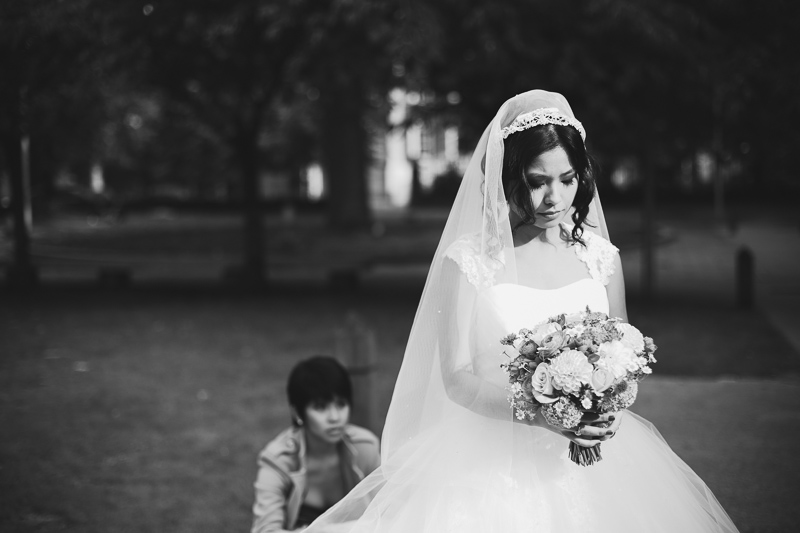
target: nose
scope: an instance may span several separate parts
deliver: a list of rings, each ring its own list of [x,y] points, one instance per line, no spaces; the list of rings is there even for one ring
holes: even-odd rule
[[[547,188],[544,198],[545,203],[551,206],[555,206],[559,204],[561,200],[561,193],[559,184],[554,184]]]
[[[330,405],[327,410],[326,417],[329,422],[334,423],[341,421],[343,410],[339,407],[335,405]]]

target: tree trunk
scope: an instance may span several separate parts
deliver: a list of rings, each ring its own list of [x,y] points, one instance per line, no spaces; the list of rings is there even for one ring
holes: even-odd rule
[[[333,83],[327,87],[323,96],[323,131],[322,144],[323,164],[328,190],[327,199],[329,206],[329,215],[331,224],[338,229],[358,229],[368,227],[371,219],[368,203],[368,195],[366,179],[367,159],[367,135],[364,123],[366,106],[362,88],[358,82],[353,82],[336,87]]]
[[[261,284],[266,282],[266,265],[264,245],[264,232],[259,182],[256,139],[256,133],[244,127],[240,134],[238,142],[238,149],[241,168],[244,235],[244,262],[242,274],[242,281],[255,284]]]
[[[29,227],[30,199],[28,194],[29,188],[26,182],[26,168],[27,162],[23,160],[23,143],[28,143],[24,136],[24,119],[22,111],[22,95],[16,91],[9,91],[11,98],[8,104],[8,115],[10,119],[8,134],[4,141],[10,176],[12,217],[13,222],[14,250],[13,262],[8,271],[8,278],[12,285],[18,288],[30,287],[36,283],[36,272],[32,264],[30,254],[30,240]]]

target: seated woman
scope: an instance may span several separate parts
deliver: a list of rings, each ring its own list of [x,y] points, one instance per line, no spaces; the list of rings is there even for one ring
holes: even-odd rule
[[[260,533],[293,530],[306,526],[345,495],[366,476],[380,465],[379,439],[368,430],[348,423],[352,396],[350,378],[344,367],[331,357],[317,356],[298,363],[290,373],[287,386],[288,399],[292,417],[292,426],[283,431],[262,450],[258,458],[259,470],[255,486],[256,499],[253,509],[254,516],[252,533]]]

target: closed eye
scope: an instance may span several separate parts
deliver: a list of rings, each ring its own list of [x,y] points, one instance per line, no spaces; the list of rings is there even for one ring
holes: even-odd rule
[[[526,182],[530,190],[535,190],[541,188],[545,183],[545,181],[534,178],[527,178]],[[561,183],[567,186],[573,186],[576,182],[576,176],[573,174],[570,178],[561,180]]]
[[[529,189],[534,190],[538,189],[544,185],[544,182],[534,179],[527,179],[526,181],[528,185]]]

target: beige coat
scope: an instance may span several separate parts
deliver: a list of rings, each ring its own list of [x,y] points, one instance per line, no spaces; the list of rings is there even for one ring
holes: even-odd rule
[[[294,528],[300,507],[303,502],[307,489],[304,429],[292,427],[283,431],[262,450],[258,459],[259,470],[255,486],[256,499],[253,508],[254,519],[251,533],[264,533],[283,529],[290,530]],[[345,489],[349,491],[380,464],[379,443],[378,438],[368,430],[349,424],[345,428],[343,440],[337,446]]]

